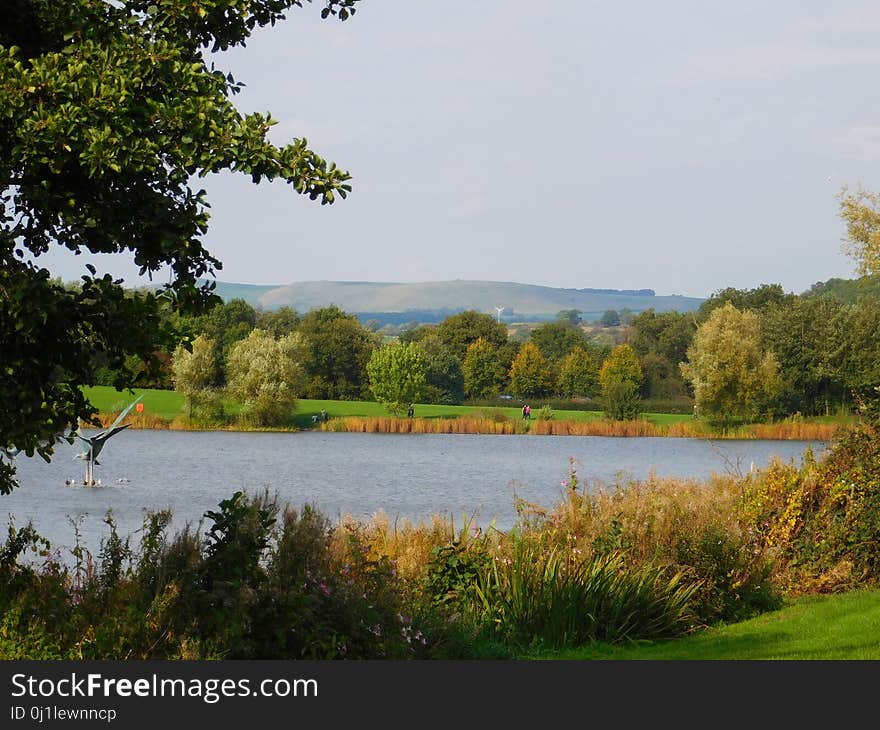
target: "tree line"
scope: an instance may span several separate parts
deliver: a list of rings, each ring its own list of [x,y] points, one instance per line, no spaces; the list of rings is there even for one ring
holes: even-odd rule
[[[753,289],[726,288],[711,295],[695,313],[643,311],[610,330],[586,327],[567,309],[557,319],[514,334],[489,314],[469,310],[448,316],[440,322],[413,327],[390,339],[362,324],[356,316],[332,305],[301,314],[288,307],[263,312],[236,298],[198,316],[168,315],[168,326],[179,333],[179,345],[159,358],[165,365],[157,371],[132,361],[132,373],[103,369],[96,380],[108,386],[135,376],[141,386],[175,388],[186,397],[190,417],[213,422],[223,417],[222,401],[228,396],[242,405],[241,420],[254,425],[278,425],[290,418],[298,398],[380,401],[395,415],[414,402],[444,404],[499,402],[501,395],[521,401],[558,399],[603,409],[611,419],[636,418],[645,407],[689,413],[724,425],[796,415],[813,416],[868,408],[875,401],[880,370],[880,299],[868,276],[863,287],[817,285],[799,295],[784,292],[780,284],[766,284]]]

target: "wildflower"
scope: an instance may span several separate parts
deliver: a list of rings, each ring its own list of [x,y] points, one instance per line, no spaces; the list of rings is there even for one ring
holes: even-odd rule
[[[323,592],[325,596],[329,597],[330,596],[332,591],[331,590],[326,584],[322,582],[319,586],[319,589]]]

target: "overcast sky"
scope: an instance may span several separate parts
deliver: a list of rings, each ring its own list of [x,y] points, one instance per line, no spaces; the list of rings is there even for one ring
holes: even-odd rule
[[[564,287],[652,288],[659,293],[704,297],[721,288],[777,283],[796,293],[823,279],[855,276],[854,262],[843,254],[837,195],[844,185],[880,190],[880,46],[880,9],[873,2],[796,0],[717,2],[525,2],[521,0],[365,0],[348,22],[320,21],[320,3],[292,10],[284,23],[258,32],[246,46],[216,59],[248,87],[234,99],[242,111],[270,111],[279,122],[271,137],[279,143],[305,135],[314,151],[352,173],[354,190],[347,201],[323,207],[280,182],[255,186],[244,176],[223,175],[201,181],[213,206],[207,248],[224,263],[219,280],[279,285],[301,280],[430,281],[457,279],[508,281]],[[81,274],[82,257],[59,274],[73,279]],[[133,269],[115,263],[109,270],[123,276]]]

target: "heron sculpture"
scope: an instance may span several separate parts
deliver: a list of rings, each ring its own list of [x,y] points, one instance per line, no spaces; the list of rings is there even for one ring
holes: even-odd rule
[[[94,465],[101,465],[96,459],[109,438],[130,426],[130,424],[120,425],[122,421],[135,405],[143,396],[139,396],[122,411],[108,428],[91,437],[85,437],[77,432],[75,436],[85,443],[83,451],[74,457],[86,461],[86,472],[84,486],[95,486],[94,471]]]

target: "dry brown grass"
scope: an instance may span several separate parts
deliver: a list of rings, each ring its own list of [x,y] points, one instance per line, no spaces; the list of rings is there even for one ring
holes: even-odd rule
[[[609,540],[617,540],[626,545],[633,555],[647,561],[658,556],[672,557],[676,546],[689,536],[698,536],[717,531],[742,540],[742,522],[739,518],[745,480],[740,477],[714,475],[705,481],[658,477],[652,473],[646,480],[633,480],[610,485],[595,484],[587,490],[574,490],[541,520],[543,530],[556,539],[586,550]]]
[[[153,414],[135,412],[127,416],[124,422],[132,428],[137,429],[167,429],[175,427],[169,420]],[[110,426],[115,420],[118,414],[114,413],[109,414],[105,413],[98,413],[97,417],[101,424],[102,429]]]
[[[382,417],[351,417],[334,418],[329,422],[320,426],[322,430],[370,433],[469,434],[512,434],[518,432],[513,421],[498,421],[486,418],[439,418],[433,419]]]
[[[434,418],[357,417],[350,416],[333,419],[320,427],[324,430],[371,433],[470,434],[520,434],[572,436],[712,438],[829,441],[837,431],[837,425],[806,422],[784,422],[743,426],[721,432],[713,430],[702,421],[688,421],[659,425],[645,419],[614,421],[604,419],[584,420],[533,420],[529,421],[503,420],[487,417]]]
[[[753,438],[761,439],[788,440],[831,441],[840,427],[838,424],[805,422],[783,422],[768,424],[756,424],[749,426],[747,430],[751,433]]]

